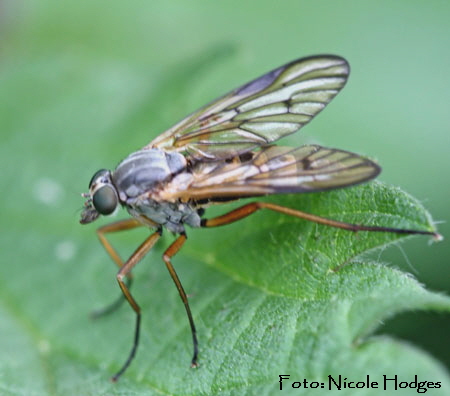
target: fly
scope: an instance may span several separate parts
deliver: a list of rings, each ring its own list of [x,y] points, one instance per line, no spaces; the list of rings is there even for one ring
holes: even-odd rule
[[[117,279],[123,295],[117,302],[96,314],[109,313],[125,299],[136,313],[136,321],[133,344],[127,359],[111,380],[116,381],[126,370],[135,356],[139,341],[141,310],[130,291],[131,270],[152,248],[166,229],[178,235],[163,255],[163,259],[183,301],[189,322],[193,341],[192,367],[198,366],[198,343],[195,325],[186,294],[171,261],[172,257],[181,249],[187,238],[185,226],[206,228],[226,225],[242,219],[263,208],[318,223],[351,231],[370,231],[441,236],[435,232],[353,224],[332,220],[272,203],[256,201],[248,203],[221,216],[209,219],[203,217],[204,209],[211,204],[244,198],[289,193],[315,192],[350,186],[369,181],[380,173],[381,168],[368,158],[347,151],[315,145],[306,145],[296,148],[273,145],[274,141],[295,132],[305,125],[335,97],[346,83],[349,73],[349,65],[345,59],[331,55],[319,55],[296,60],[278,68],[232,91],[195,112],[156,138],[146,146],[124,159],[113,171],[101,170],[95,173],[89,184],[89,193],[82,195],[87,199],[79,222],[86,224],[94,221],[101,215],[110,215],[120,204],[132,217],[99,228],[97,232],[100,240],[108,254],[119,267]],[[131,229],[141,226],[157,229],[135,251],[124,264],[106,237],[108,233]]]

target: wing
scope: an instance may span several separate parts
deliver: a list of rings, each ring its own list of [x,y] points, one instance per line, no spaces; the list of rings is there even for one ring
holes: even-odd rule
[[[185,201],[190,200],[201,201],[205,200],[214,201],[279,193],[315,192],[348,186],[364,182],[376,177],[381,171],[380,167],[369,159],[350,152],[322,147],[317,145],[306,145],[295,149],[288,147],[273,146],[265,147],[257,151],[247,153],[241,156],[241,161],[238,156],[234,161],[221,161],[217,163],[210,163],[206,162],[197,164],[192,171],[192,178],[182,186],[176,178],[161,194],[161,198],[171,201],[178,199]]]
[[[174,150],[185,153],[196,159],[206,159],[213,160],[229,158],[268,144],[294,132],[307,123],[329,103],[345,84],[349,73],[349,66],[345,59],[330,54],[299,59],[276,69],[212,102],[186,118],[154,140],[144,148],[158,147],[168,151]]]

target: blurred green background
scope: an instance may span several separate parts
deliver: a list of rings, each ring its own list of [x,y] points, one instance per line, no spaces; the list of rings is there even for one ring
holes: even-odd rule
[[[447,238],[450,234],[449,180],[450,26],[450,2],[446,1],[299,1],[217,2],[195,1],[88,1],[12,0],[0,2],[0,147],[2,171],[0,175],[2,224],[0,244],[4,256],[0,270],[1,283],[14,287],[32,288],[32,272],[50,269],[76,256],[80,251],[98,249],[93,230],[77,225],[82,200],[78,193],[85,191],[92,173],[100,168],[111,168],[130,152],[146,144],[155,136],[204,103],[273,68],[299,57],[321,53],[344,55],[352,67],[349,83],[328,109],[300,133],[285,139],[283,144],[292,145],[314,142],[375,157],[384,169],[380,180],[401,187],[422,201],[439,224],[439,231]],[[424,238],[414,238],[380,253],[380,259],[411,273],[430,289],[445,292],[450,290],[449,240],[429,246]],[[450,319],[435,313],[408,313],[394,319],[380,330],[410,340],[428,350],[446,364],[450,364]],[[94,287],[89,282],[89,274],[79,274],[72,268],[67,272],[85,288]],[[37,243],[35,237],[44,232],[50,241],[59,240],[58,245]],[[20,260],[25,251],[32,252],[33,260]],[[52,252],[47,261],[42,262],[42,252]],[[23,280],[10,279],[23,273]]]

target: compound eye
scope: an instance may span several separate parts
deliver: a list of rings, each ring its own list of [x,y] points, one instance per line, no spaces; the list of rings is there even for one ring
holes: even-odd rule
[[[104,185],[97,190],[94,194],[92,198],[94,206],[98,213],[105,215],[111,214],[116,208],[118,203],[118,200],[116,192],[113,187],[108,185]]]

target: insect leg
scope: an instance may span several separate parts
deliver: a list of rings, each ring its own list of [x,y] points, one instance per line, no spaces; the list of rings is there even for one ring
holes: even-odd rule
[[[194,321],[192,316],[187,297],[182,285],[176,272],[171,262],[171,258],[180,250],[187,238],[186,233],[181,233],[179,237],[170,245],[164,253],[163,259],[172,278],[179,292],[181,298],[184,304],[190,325],[193,341],[193,355],[191,363],[191,367],[197,367],[198,349],[198,343]]]
[[[417,234],[430,235],[437,239],[441,238],[440,234],[435,232],[418,230],[393,228],[389,227],[360,225],[338,221],[311,214],[305,212],[290,208],[267,202],[252,202],[236,209],[226,214],[210,219],[203,219],[201,225],[204,227],[214,227],[232,223],[248,216],[261,209],[267,209],[285,214],[328,226],[339,228],[355,232],[362,231],[385,232],[404,234]]]
[[[144,225],[133,218],[116,222],[100,227],[97,231],[98,238],[108,254],[118,266],[120,269],[123,265],[123,262],[118,253],[107,239],[105,234],[120,231],[129,230]],[[103,308],[91,312],[91,317],[96,318],[115,311],[121,305],[125,299],[122,293],[113,303]],[[127,286],[130,288],[132,283],[132,275],[130,272],[127,276],[128,282]]]
[[[120,269],[117,275],[117,280],[125,298],[136,313],[136,324],[133,345],[128,357],[121,369],[110,379],[115,383],[128,367],[135,355],[139,341],[140,325],[141,314],[139,306],[131,294],[129,289],[124,281],[124,279],[132,269],[145,255],[154,245],[160,237],[162,233],[162,229],[158,229],[155,233],[148,237],[135,251],[127,261]]]

